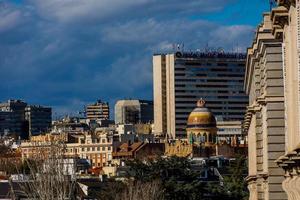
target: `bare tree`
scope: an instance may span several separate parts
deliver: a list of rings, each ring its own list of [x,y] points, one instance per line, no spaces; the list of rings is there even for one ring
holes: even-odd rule
[[[145,182],[129,180],[129,181],[125,190],[117,198],[116,196],[116,200],[126,199],[127,200],[160,200],[164,199],[164,193],[161,184],[159,180],[149,181],[151,182]]]
[[[34,156],[30,159],[24,159],[29,169],[29,180],[20,186],[27,197],[31,199],[48,200],[56,200],[75,199],[75,191],[76,183],[75,176],[69,173],[71,167],[75,168],[76,161],[69,159],[64,156],[65,151],[65,147],[64,143],[52,143],[42,147],[40,146],[36,146]],[[72,172],[76,170],[71,170]]]

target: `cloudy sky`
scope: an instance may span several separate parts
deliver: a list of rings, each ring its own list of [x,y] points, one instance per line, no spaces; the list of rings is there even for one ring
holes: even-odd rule
[[[186,49],[202,49],[207,45],[211,47],[222,47],[228,50],[239,48],[244,50],[251,42],[255,28],[261,20],[262,12],[268,11],[268,0],[0,0],[0,102],[9,99],[22,99],[31,104],[37,104],[53,106],[55,115],[73,114],[83,109],[83,105],[99,99],[110,102],[112,108],[117,99],[130,98],[152,99],[152,53],[168,51],[176,43],[184,43]]]

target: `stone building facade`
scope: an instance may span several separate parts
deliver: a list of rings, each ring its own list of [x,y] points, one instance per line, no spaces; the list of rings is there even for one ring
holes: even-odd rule
[[[255,38],[252,45],[248,50],[247,55],[246,68],[245,83],[244,87],[246,92],[249,96],[249,103],[243,127],[245,132],[248,136],[249,172],[247,179],[251,200],[272,200],[279,199],[281,200],[288,199],[282,187],[282,183],[284,179],[284,171],[274,162],[278,157],[285,152],[285,136],[284,132],[285,128],[284,109],[284,94],[282,50],[282,40],[273,36],[272,32],[273,24],[269,13],[265,13],[263,22],[258,26]]]
[[[107,134],[97,134],[92,135],[86,132],[81,134],[71,135],[66,133],[58,134],[48,134],[30,137],[30,141],[22,141],[20,148],[23,159],[28,158],[42,158],[47,157],[52,148],[56,144],[63,144],[63,148],[60,149],[66,157],[71,158],[76,158],[85,159],[89,161],[92,168],[101,167],[106,166],[112,160],[113,144],[113,139],[111,135]]]
[[[282,51],[283,63],[284,79],[285,117],[285,125],[286,127],[284,132],[285,136],[285,150],[278,159],[277,163],[285,172],[285,179],[282,184],[283,188],[286,192],[289,200],[296,200],[300,199],[300,180],[299,176],[300,156],[300,115],[300,61],[299,57],[300,51],[300,0],[277,0],[278,6],[272,10],[271,17],[273,24],[272,34],[278,39],[282,39],[283,53]]]

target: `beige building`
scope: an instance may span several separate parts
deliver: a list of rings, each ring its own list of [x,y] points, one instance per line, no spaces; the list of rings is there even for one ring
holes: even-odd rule
[[[20,146],[22,154],[22,158],[34,158],[37,153],[44,153],[47,157],[48,151],[55,142],[62,142],[65,144],[64,151],[65,151],[64,155],[67,157],[76,157],[89,160],[93,168],[106,166],[112,159],[113,145],[112,146],[113,141],[110,135],[101,133],[93,135],[86,133],[81,134],[73,135],[64,134],[57,135],[49,134],[31,137],[33,138],[29,141],[23,141]]]
[[[300,4],[299,0],[277,0],[278,6],[272,9],[271,14],[266,14],[264,18],[264,23],[260,26],[252,47],[248,51],[246,82],[246,88],[250,95],[250,106],[247,113],[244,128],[248,132],[249,142],[249,174],[248,181],[250,192],[250,199],[283,199],[296,200],[300,199],[300,180],[299,176],[300,158],[300,139],[299,135],[300,131],[300,93],[299,89],[300,79],[300,62],[299,58],[300,40]],[[278,166],[274,165],[274,158]],[[265,94],[261,96],[262,90]],[[256,72],[260,69],[260,73]]]
[[[249,104],[245,118],[244,125],[244,131],[248,134],[249,172],[247,179],[251,200],[276,200],[281,200],[288,199],[281,185],[284,178],[284,171],[276,165],[275,161],[285,150],[285,139],[284,130],[285,126],[284,113],[284,90],[283,77],[282,46],[281,39],[275,38],[272,34],[273,23],[270,18],[270,13],[265,13],[263,22],[259,25],[251,48],[248,49],[245,80],[245,90],[249,97]]]
[[[300,152],[300,127],[299,129],[300,121],[300,92],[299,88],[300,80],[300,61],[299,57],[300,49],[300,4],[299,0],[277,0],[278,7],[273,9],[271,13],[271,17],[273,24],[272,32],[276,38],[282,40],[283,52],[284,89],[285,107],[285,125],[286,127],[284,132],[285,136],[285,151],[277,161],[279,165],[285,172],[285,179],[282,184],[283,188],[286,192],[289,200],[296,200],[300,199],[300,185],[299,170],[300,164],[299,160]]]
[[[225,121],[230,121],[243,120],[246,105],[248,104],[248,98],[243,91],[243,87],[245,64],[245,55],[243,54],[220,52],[179,52],[171,54],[159,54],[153,56],[153,76],[154,98],[154,128],[153,133],[170,138],[186,138],[186,122],[190,113],[193,109],[198,99],[205,98],[207,105],[215,115],[218,120]]]
[[[86,106],[85,110],[86,114],[86,118],[92,120],[104,120],[109,119],[110,115],[109,114],[109,104],[107,102],[103,102],[100,100],[99,99],[96,103],[92,104]]]

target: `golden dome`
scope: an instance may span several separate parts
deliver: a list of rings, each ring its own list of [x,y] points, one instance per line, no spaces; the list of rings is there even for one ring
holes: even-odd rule
[[[216,126],[216,121],[215,117],[211,111],[207,108],[205,106],[205,102],[203,99],[199,99],[197,103],[197,107],[191,112],[188,118],[187,124],[187,128],[215,128]]]

